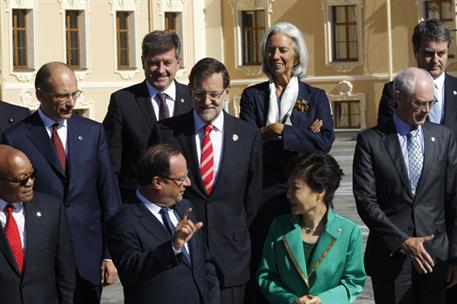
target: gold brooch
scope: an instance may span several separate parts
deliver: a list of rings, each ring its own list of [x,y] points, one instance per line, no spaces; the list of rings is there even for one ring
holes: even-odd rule
[[[300,112],[305,112],[309,110],[309,105],[307,101],[303,99],[299,99],[301,100],[297,100],[294,106],[294,109]]]

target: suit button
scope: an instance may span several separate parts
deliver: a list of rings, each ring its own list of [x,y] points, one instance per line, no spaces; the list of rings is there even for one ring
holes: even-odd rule
[[[409,230],[407,231],[412,231],[413,230],[413,226],[411,225],[410,226],[409,225],[407,229]]]

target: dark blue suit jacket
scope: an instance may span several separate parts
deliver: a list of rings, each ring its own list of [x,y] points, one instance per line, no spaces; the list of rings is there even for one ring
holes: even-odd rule
[[[290,118],[292,126],[286,125],[281,140],[268,143],[264,143],[264,184],[267,185],[273,184],[279,181],[285,182],[285,178],[284,169],[289,159],[298,153],[309,153],[317,150],[329,152],[335,137],[333,130],[333,120],[331,114],[329,101],[324,91],[300,81],[297,100],[305,100],[309,106],[307,111],[301,112],[294,108]],[[264,82],[245,89],[242,95],[240,103],[240,118],[246,121],[255,127],[259,129],[265,126],[267,120],[269,107],[269,82]],[[319,133],[314,133],[308,129],[315,119],[321,119],[323,122],[323,127]]]
[[[125,304],[145,304],[204,303],[213,304],[220,303],[219,284],[217,279],[214,265],[208,253],[203,237],[203,231],[197,232],[188,243],[192,264],[190,265],[183,261],[182,254],[174,255],[171,242],[172,236],[143,203],[135,197],[132,203],[122,207],[119,212],[108,221],[107,230],[107,240],[114,262],[117,267],[124,290]],[[174,209],[179,215],[191,206],[189,201],[184,200],[175,205]],[[195,224],[195,216],[191,213],[189,217]]]
[[[63,173],[50,138],[39,115],[35,112],[20,123],[4,132],[2,139],[2,143],[12,146],[24,152],[31,161],[36,173],[35,190],[54,196],[64,203],[68,217],[72,236],[77,268],[81,276],[95,284],[100,284],[100,267],[102,260],[109,255],[104,247],[104,223],[120,207],[120,197],[118,187],[113,174],[104,132],[102,125],[94,121],[75,115],[68,119],[67,147],[67,175]]]
[[[152,105],[147,86],[145,81],[115,92],[111,96],[107,113],[104,119],[103,124],[106,132],[109,150],[113,165],[113,170],[118,179],[122,197],[125,200],[134,194],[137,186],[136,173],[137,172],[136,163],[148,147],[148,141],[154,125],[157,120]],[[192,101],[188,87],[175,81],[176,89],[176,100],[174,110],[174,115],[182,114],[192,109]]]
[[[70,233],[63,205],[53,197],[35,191],[32,201],[24,204],[25,231],[26,243],[24,255],[24,266],[22,275],[19,271],[10,248],[3,229],[0,229],[0,286],[1,302],[11,304],[72,304],[76,277]]]
[[[262,175],[261,140],[259,132],[243,121],[224,113],[224,123],[222,152],[218,175],[210,197],[206,192],[201,178],[196,148],[193,111],[189,111],[188,113],[158,122],[154,127],[152,144],[160,142],[171,144],[181,151],[188,163],[191,186],[184,192],[184,197],[190,200],[194,206],[198,219],[204,223],[203,229],[207,234],[208,247],[216,262],[221,285],[227,287],[242,285],[249,280],[249,264],[251,248],[248,229],[260,207],[261,201]]]
[[[30,115],[30,110],[26,108],[14,105],[1,101],[0,102],[0,134],[5,130],[13,125],[17,123],[29,115]]]

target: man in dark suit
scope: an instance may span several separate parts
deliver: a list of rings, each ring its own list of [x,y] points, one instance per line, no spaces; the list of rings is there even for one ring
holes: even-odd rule
[[[208,254],[207,248],[204,242],[203,233],[199,231],[203,224],[193,216],[190,202],[183,199],[183,193],[190,184],[186,160],[180,152],[170,145],[156,145],[148,150],[139,161],[138,173],[139,187],[131,204],[126,205],[114,216],[110,219],[107,226],[108,244],[119,273],[124,290],[125,304],[145,304],[153,302],[157,304],[194,303],[220,303],[219,286],[214,265]]]
[[[433,93],[433,80],[425,69],[409,68],[399,73],[394,80],[394,98],[397,104],[396,112],[391,119],[374,128],[363,131],[358,137],[353,164],[353,188],[359,214],[370,230],[365,256],[365,264],[367,272],[372,278],[375,301],[379,303],[444,303],[446,287],[457,284],[457,199],[456,190],[457,147],[452,131],[444,127],[425,121],[435,100]]]
[[[197,212],[197,218],[205,223],[204,230],[207,235],[208,246],[211,254],[215,258],[221,289],[222,303],[243,303],[245,285],[249,278],[249,264],[251,248],[248,229],[259,208],[262,185],[262,146],[259,132],[245,122],[229,115],[222,111],[223,105],[229,97],[230,81],[228,72],[223,64],[213,58],[204,58],[193,67],[189,77],[189,81],[195,109],[179,116],[159,122],[154,127],[152,139],[172,144],[181,151],[189,163],[189,176],[192,184],[184,195],[193,203]]]
[[[3,229],[0,230],[0,284],[1,302],[11,304],[26,304],[73,303],[73,294],[75,286],[75,268],[70,233],[63,205],[53,197],[33,191],[34,177],[35,172],[28,158],[22,152],[5,145],[0,145],[0,222]]]
[[[134,195],[137,185],[136,174],[137,168],[136,163],[148,146],[148,140],[154,124],[157,120],[188,112],[192,107],[192,103],[188,88],[174,80],[177,71],[181,63],[182,51],[180,40],[175,33],[163,31],[153,31],[144,37],[142,45],[142,54],[141,58],[146,79],[142,82],[120,90],[111,95],[108,111],[103,123],[107,135],[108,145],[113,165],[113,172],[118,178],[123,201]]]
[[[1,101],[0,102],[0,134],[8,128],[20,121],[24,118],[30,115],[30,110],[27,108],[22,107],[14,105]]]
[[[61,62],[51,62],[42,66],[37,73],[35,83],[36,95],[40,103],[40,108],[33,114],[15,126],[3,133],[2,142],[22,151],[28,155],[36,171],[35,189],[56,197],[64,203],[69,221],[78,273],[75,295],[75,303],[100,303],[101,285],[113,283],[117,277],[117,272],[104,245],[104,222],[120,207],[120,197],[118,187],[114,177],[103,128],[100,123],[72,114],[77,99],[81,92],[77,89],[77,80],[71,68]]]
[[[429,116],[429,120],[447,127],[454,131],[454,135],[457,139],[457,79],[445,72],[447,62],[449,45],[451,41],[450,33],[448,27],[443,23],[436,19],[422,21],[415,27],[412,39],[414,53],[418,67],[427,70],[433,78],[435,86],[434,91],[435,98],[439,101],[433,107]],[[378,113],[378,125],[390,119],[395,111],[396,105],[394,100],[393,81],[385,84],[379,106]]]

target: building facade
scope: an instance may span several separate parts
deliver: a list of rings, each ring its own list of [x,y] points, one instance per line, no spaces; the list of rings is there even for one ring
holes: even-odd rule
[[[177,32],[183,43],[183,63],[177,75],[177,80],[186,83],[191,67],[201,58],[209,56],[223,61],[229,70],[232,81],[231,101],[225,107],[235,116],[239,110],[239,99],[245,87],[266,80],[261,71],[259,46],[264,32],[272,24],[283,21],[291,22],[303,31],[310,55],[306,82],[326,90],[330,101],[337,130],[358,130],[376,124],[377,109],[384,83],[393,78],[397,72],[406,67],[415,65],[411,39],[413,29],[418,21],[428,18],[439,18],[447,23],[452,30],[456,28],[456,0],[185,0],[48,0],[44,1],[22,0],[0,0],[0,43],[1,98],[6,101],[36,109],[39,105],[35,97],[33,82],[37,69],[46,62],[56,60],[66,62],[73,67],[79,80],[79,87],[83,92],[77,103],[78,113],[101,122],[105,115],[110,95],[115,90],[144,80],[141,59],[141,40],[150,30],[163,29]],[[453,39],[447,69],[452,74],[457,73],[456,54],[456,43]]]

